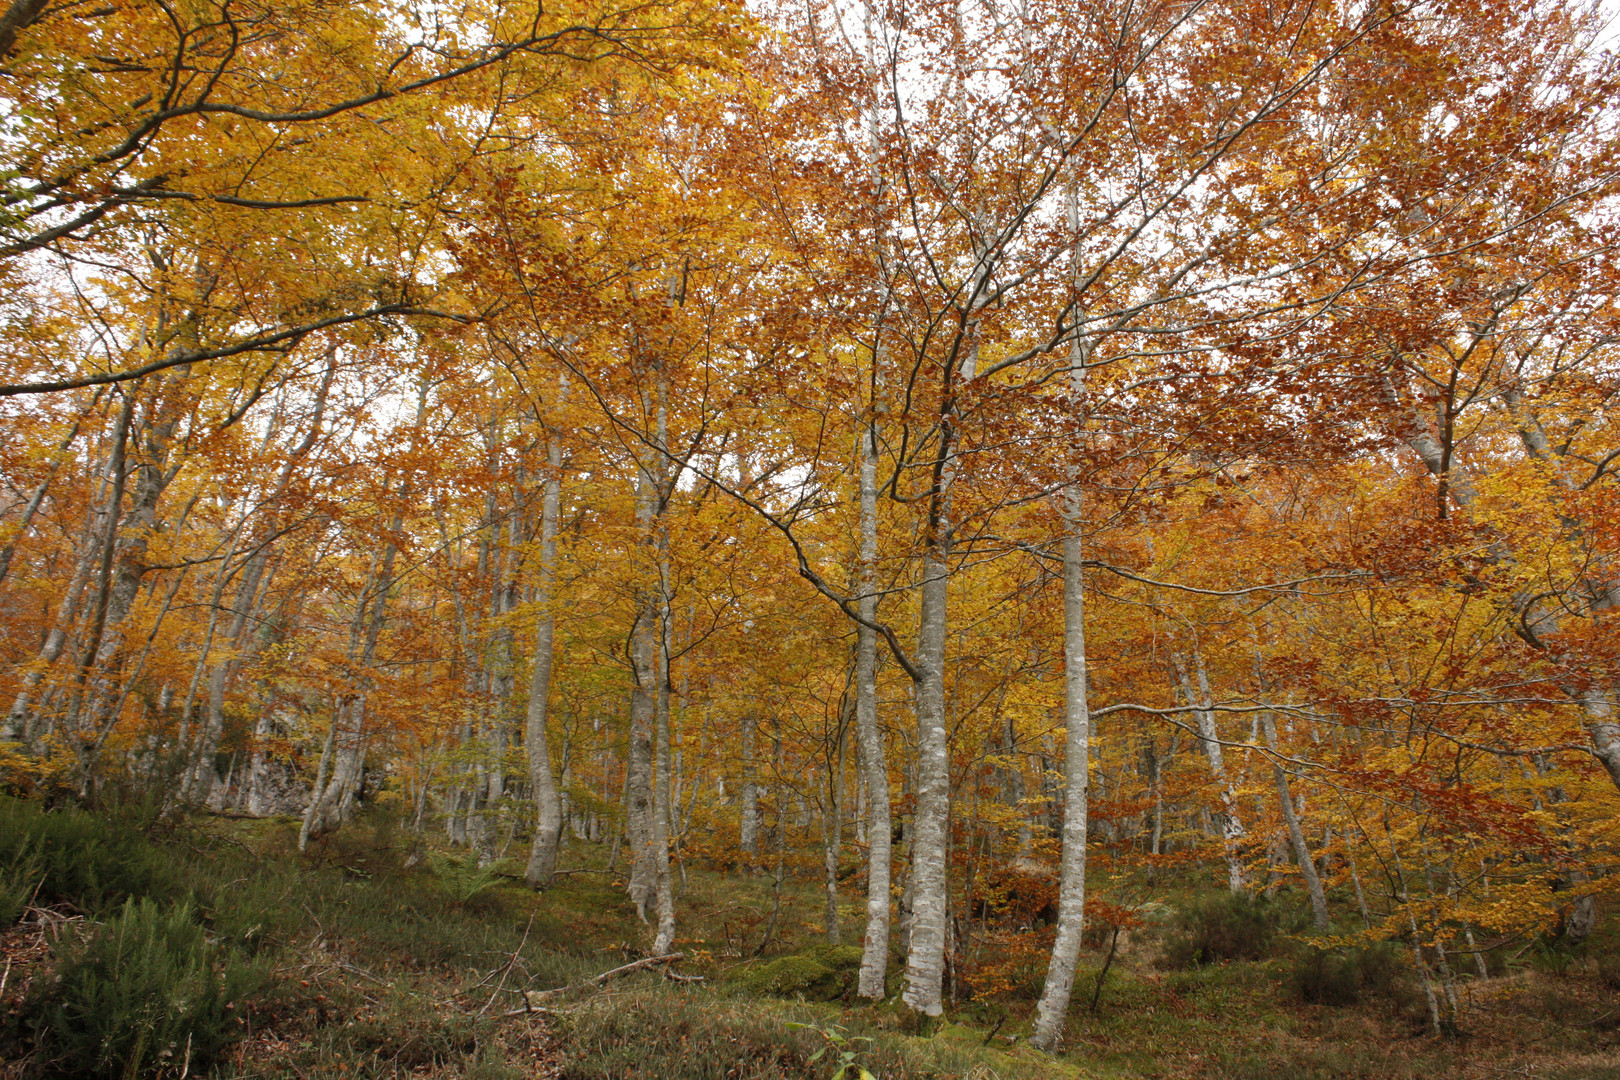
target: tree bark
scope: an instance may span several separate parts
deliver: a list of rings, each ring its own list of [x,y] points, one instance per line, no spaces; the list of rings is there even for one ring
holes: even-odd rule
[[[750,711],[741,718],[742,731],[743,777],[739,792],[740,808],[739,833],[740,850],[756,858],[759,854],[759,806],[756,757],[757,717]]]
[[[329,834],[340,828],[349,813],[363,770],[367,671],[374,663],[381,631],[385,621],[388,596],[397,549],[391,538],[373,563],[351,627],[349,657],[359,662],[359,684],[340,698],[335,707],[327,752],[323,752],[323,762],[329,755],[333,761],[330,777],[322,785],[319,774],[300,832],[299,851],[305,850],[309,841]],[[403,520],[397,513],[390,524],[390,533],[397,533]]]
[[[827,805],[823,816],[824,826],[824,874],[826,939],[830,945],[841,944],[838,904],[838,860],[842,844],[843,825],[842,814],[842,790],[844,779],[844,767],[845,737],[854,702],[852,697],[846,697],[845,705],[840,710],[832,745],[829,749],[828,767]]]
[[[920,677],[913,682],[918,736],[918,755],[911,869],[912,899],[907,966],[907,985],[903,999],[913,1010],[932,1017],[942,1014],[947,911],[947,832],[949,809],[949,759],[945,709],[944,664],[947,633],[949,569],[948,483],[955,465],[947,463],[945,495],[935,519],[922,565],[921,608],[916,663]]]
[[[859,528],[860,534],[858,615],[855,681],[856,721],[866,797],[868,850],[868,881],[865,930],[858,994],[869,999],[881,999],[886,992],[891,910],[891,814],[888,766],[877,714],[877,634],[871,625],[876,619],[877,514],[876,509],[877,432],[875,423],[866,426],[860,437],[859,492]]]
[[[1311,901],[1314,927],[1325,932],[1330,925],[1324,889],[1295,808],[1286,771],[1277,761],[1273,763],[1273,772],[1281,810],[1291,844]],[[1278,752],[1275,719],[1270,712],[1261,714],[1267,744],[1274,754]]]
[[[1054,1050],[1061,1041],[1082,941],[1088,835],[1088,779],[1090,740],[1083,567],[1083,495],[1077,462],[1072,462],[1062,507],[1064,523],[1063,564],[1066,751],[1064,768],[1065,793],[1058,904],[1058,927],[1042,995],[1037,1007],[1037,1021],[1031,1044],[1042,1050]],[[1084,351],[1078,345],[1071,356],[1071,379],[1076,397],[1084,396]]]
[[[547,726],[549,692],[553,662],[555,616],[553,609],[557,549],[556,536],[560,501],[561,444],[554,433],[548,435],[547,458],[548,471],[543,486],[540,531],[540,561],[535,600],[539,610],[535,634],[535,648],[525,723],[525,748],[537,814],[537,826],[524,879],[536,888],[549,885],[554,873],[563,822],[562,808],[551,765]]]
[[[1213,777],[1218,787],[1223,819],[1221,833],[1224,855],[1228,867],[1229,889],[1235,895],[1246,891],[1247,883],[1241,858],[1240,843],[1247,833],[1239,815],[1236,795],[1225,766],[1223,750],[1215,720],[1207,672],[1202,652],[1195,643],[1192,652],[1197,680],[1196,692],[1189,680],[1181,657],[1172,656],[1188,703],[1196,708],[1199,740],[1203,747]]]
[[[643,922],[647,921],[647,904],[653,899],[657,873],[653,854],[654,834],[654,743],[656,736],[661,642],[659,592],[654,582],[638,583],[636,613],[629,641],[633,680],[630,697],[630,723],[626,770],[627,827],[631,868],[626,890]],[[656,571],[656,518],[660,491],[649,467],[643,464],[638,473],[637,518],[640,541],[650,555],[636,572],[649,576]]]

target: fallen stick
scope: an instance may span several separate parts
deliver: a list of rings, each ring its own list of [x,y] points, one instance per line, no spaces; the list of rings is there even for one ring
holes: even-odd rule
[[[701,975],[684,975],[671,971],[665,972],[665,978],[669,980],[681,983],[696,983],[706,981],[706,977]]]
[[[532,912],[524,931],[523,937],[501,974],[500,982],[478,1015],[482,1016],[494,1003],[505,986],[505,982],[511,971],[518,961],[521,951],[528,939],[535,915]]]
[[[524,991],[524,999],[529,1009],[533,1009],[536,1003],[561,997],[576,991],[602,985],[622,976],[685,959],[685,953],[677,952],[658,956],[645,958],[600,974],[587,981],[564,987],[541,991]],[[518,1010],[519,1015],[525,1010]]]

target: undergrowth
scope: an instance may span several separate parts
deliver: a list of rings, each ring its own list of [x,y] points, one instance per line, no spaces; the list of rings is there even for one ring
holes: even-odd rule
[[[589,978],[637,958],[646,939],[601,848],[573,849],[568,874],[540,895],[497,870],[435,855],[431,839],[408,835],[393,819],[373,813],[299,855],[296,820],[113,818],[0,798],[0,939],[21,961],[0,999],[0,1080],[63,1076],[280,1080],[311,1077],[468,1077],[491,1080],[560,1075],[578,1080],[827,1080],[835,1070],[887,1080],[1030,1080],[1069,1077],[1304,1077],[1427,1078],[1468,1076],[1468,1043],[1430,1040],[1410,1021],[1416,989],[1399,942],[1317,948],[1301,935],[1287,894],[1271,904],[1208,894],[1177,895],[1175,926],[1141,926],[1121,950],[1095,1012],[1088,1006],[1104,957],[1096,946],[1082,961],[1063,1057],[1044,1056],[1024,1047],[1038,980],[1006,981],[997,995],[981,997],[965,977],[948,1014],[925,1029],[897,1002],[865,1003],[852,994],[860,947],[825,945],[817,886],[789,882],[779,895],[767,878],[693,868],[680,900],[684,976],[705,975],[703,984],[667,982],[657,970],[594,987]],[[1615,1053],[1618,1035],[1606,1017],[1620,951],[1610,927],[1558,971],[1530,956],[1504,980],[1523,987],[1490,1015],[1498,1048],[1532,1044],[1580,1063]],[[521,991],[569,988],[539,1016],[524,1015]],[[986,960],[1007,960],[1007,949],[985,938]],[[890,991],[898,994],[902,964],[894,963]]]
[[[165,910],[148,899],[129,900],[109,922],[63,939],[57,953],[57,977],[44,985],[26,1005],[41,1075],[73,1078],[178,1075],[207,1070],[245,1031],[248,1005],[265,984],[265,969],[209,942],[187,903]]]

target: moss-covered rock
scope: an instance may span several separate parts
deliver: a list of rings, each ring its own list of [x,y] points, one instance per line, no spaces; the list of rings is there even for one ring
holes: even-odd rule
[[[726,981],[733,990],[753,996],[771,996],[800,998],[812,1001],[832,1001],[851,995],[857,985],[862,952],[860,947],[817,944],[786,955],[750,963],[733,970]]]

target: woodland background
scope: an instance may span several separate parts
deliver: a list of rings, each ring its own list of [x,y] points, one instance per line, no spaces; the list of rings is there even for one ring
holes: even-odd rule
[[[1113,963],[1263,961],[1280,923],[1312,1002],[1402,981],[1417,1031],[1439,1039],[1481,1029],[1482,991],[1528,955],[1610,984],[1620,807],[1620,661],[1610,613],[1620,602],[1616,142],[1620,77],[1601,8],[1558,0],[1113,0],[740,6],[718,0],[547,3],[12,2],[0,16],[0,320],[0,778],[16,801],[0,915],[77,944],[30,954],[42,973],[109,938],[49,921],[119,918],[179,956],[217,948],[227,879],[166,925],[150,879],[106,868],[171,829],[229,829],[289,874],[358,864],[354,837],[389,836],[391,876],[431,873],[460,911],[507,873],[507,904],[627,920],[613,933],[651,968],[771,955],[815,934],[823,950],[752,990],[802,994],[828,970],[845,1000],[885,1001],[912,1033],[971,1015],[1052,1052]],[[134,1068],[191,1069],[194,1032],[132,1017]],[[51,1041],[43,973],[22,1006],[39,1068],[71,1068]],[[852,1035],[806,1019],[829,1053],[804,1069],[865,1068]],[[1568,1008],[1590,1054],[1612,1052],[1611,1017]],[[727,888],[752,896],[747,933],[715,915]],[[188,968],[208,985],[236,970],[212,952]],[[216,1060],[242,1033],[221,1020]]]

